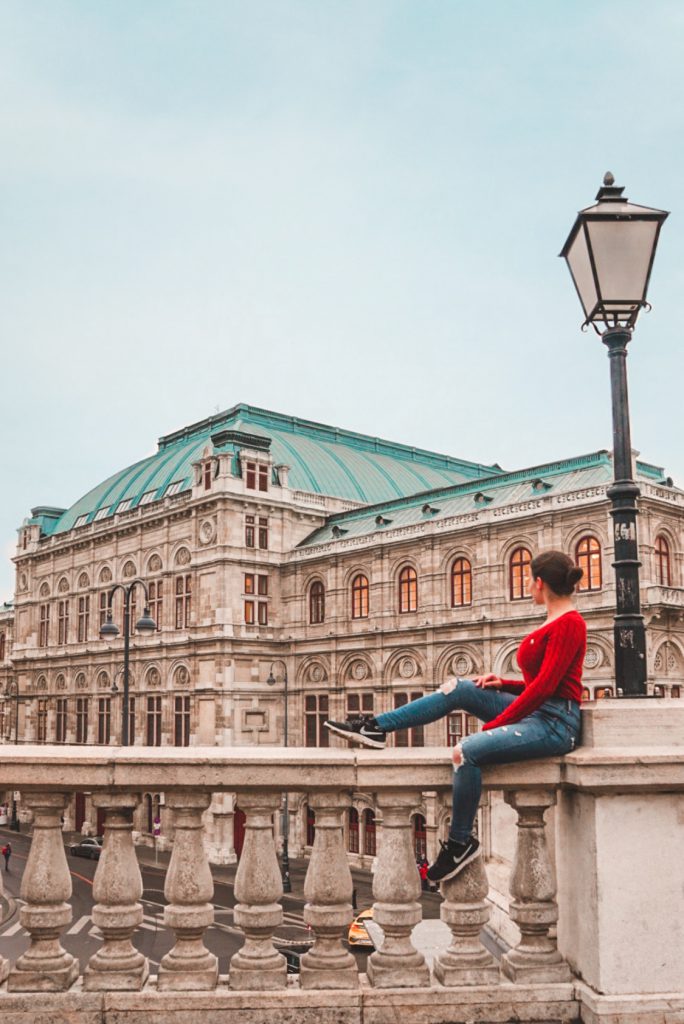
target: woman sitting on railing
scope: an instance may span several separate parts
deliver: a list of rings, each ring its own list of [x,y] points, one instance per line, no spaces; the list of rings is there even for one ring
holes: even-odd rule
[[[584,572],[560,551],[546,551],[532,560],[527,587],[535,605],[545,605],[547,616],[543,625],[523,639],[516,656],[525,682],[502,679],[491,673],[473,679],[449,679],[435,692],[387,713],[326,723],[327,728],[354,743],[383,749],[387,733],[433,722],[459,709],[486,722],[481,732],[465,737],[454,749],[453,807],[449,837],[426,875],[432,883],[452,878],[481,852],[478,841],[472,834],[481,792],[481,766],[566,754],[578,744],[580,735],[581,678],[586,645],[586,625],[581,615],[574,609],[571,597]]]

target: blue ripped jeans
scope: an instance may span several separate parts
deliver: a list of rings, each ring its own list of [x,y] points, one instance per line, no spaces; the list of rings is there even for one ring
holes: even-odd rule
[[[576,701],[560,698],[551,698],[530,715],[513,724],[470,735],[461,741],[462,763],[454,769],[452,816],[449,838],[461,843],[466,841],[471,834],[481,795],[481,766],[566,754],[575,748],[580,742],[580,707]],[[486,722],[495,718],[516,699],[515,695],[493,688],[479,688],[472,680],[459,679],[451,692],[447,694],[437,691],[394,710],[374,716],[378,726],[383,731],[390,732],[436,721],[454,711],[463,711]]]

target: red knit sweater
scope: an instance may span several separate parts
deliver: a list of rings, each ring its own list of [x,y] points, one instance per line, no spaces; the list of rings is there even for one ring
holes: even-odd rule
[[[524,676],[524,683],[511,680],[502,680],[502,690],[520,695],[501,714],[483,726],[483,731],[517,722],[537,709],[548,699],[553,697],[573,699],[580,703],[582,694],[581,679],[586,646],[586,625],[581,615],[574,609],[541,626],[525,638],[518,648],[517,660]]]

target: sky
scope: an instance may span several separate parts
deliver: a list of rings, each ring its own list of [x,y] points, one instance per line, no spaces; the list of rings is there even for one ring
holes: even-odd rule
[[[0,295],[2,500],[0,504],[0,601],[13,597],[15,532],[35,505],[66,507],[107,476],[152,452],[159,436],[240,401],[512,470],[612,446],[608,359],[598,336],[580,331],[583,316],[566,267],[557,257],[578,209],[591,204],[607,169],[632,201],[672,211],[662,231],[649,294],[654,310],[640,317],[628,359],[633,446],[684,486],[682,371],[684,92],[684,3],[619,0],[344,0],[0,0]]]

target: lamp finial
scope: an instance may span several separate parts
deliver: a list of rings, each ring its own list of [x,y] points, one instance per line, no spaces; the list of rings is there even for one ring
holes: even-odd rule
[[[603,181],[603,185],[606,187],[610,187],[614,185],[615,181],[614,175],[609,171],[607,171],[604,176]]]

